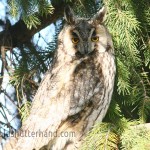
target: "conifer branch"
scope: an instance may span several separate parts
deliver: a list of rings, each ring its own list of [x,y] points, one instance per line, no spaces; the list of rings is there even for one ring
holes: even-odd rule
[[[46,27],[52,23],[56,22],[57,20],[63,16],[64,8],[66,4],[62,1],[58,1],[60,2],[58,3],[53,2],[56,0],[52,0],[52,4],[54,8],[54,10],[53,14],[49,14],[41,16],[38,14],[36,14],[41,22],[41,24],[36,26],[38,27],[36,28],[34,28],[28,29],[23,20],[19,20],[16,24],[8,27],[7,31],[5,30],[1,32],[0,33],[0,39],[3,39],[5,33],[8,32],[9,32],[9,36],[11,37],[12,43],[11,47],[17,47],[23,43],[30,41],[33,35],[38,32],[42,29]],[[11,46],[6,43],[2,43],[0,40],[0,46]],[[73,0],[72,3],[70,4],[73,4]]]

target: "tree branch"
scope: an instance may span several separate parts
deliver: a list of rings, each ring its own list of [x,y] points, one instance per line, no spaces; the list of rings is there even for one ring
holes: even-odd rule
[[[0,33],[0,39],[4,39],[3,38],[7,31],[8,32],[10,33],[8,35],[10,36],[12,45],[8,45],[8,41],[7,43],[2,43],[3,40],[0,41],[0,46],[5,46],[18,47],[20,44],[25,43],[31,39],[34,34],[38,32],[42,29],[54,22],[58,19],[63,16],[64,6],[65,8],[65,3],[62,1],[61,1],[58,3],[53,2],[56,0],[53,0],[52,3],[52,4],[55,9],[53,14],[50,14],[46,16],[39,16],[40,21],[41,19],[41,24],[36,27],[38,28],[32,28],[30,31],[27,27],[23,21],[24,20],[19,20],[15,25],[11,26],[9,26],[9,28],[1,32]]]

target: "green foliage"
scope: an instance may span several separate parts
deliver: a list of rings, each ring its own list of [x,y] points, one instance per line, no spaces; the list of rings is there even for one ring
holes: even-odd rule
[[[148,38],[148,30],[149,22],[147,21],[149,17],[149,13],[148,12],[149,8],[147,8],[145,4],[149,4],[147,0],[144,0],[137,5],[137,2],[133,3],[132,1],[126,1],[104,0],[105,5],[106,4],[108,12],[106,23],[109,29],[109,30],[113,37],[117,61],[117,84],[116,82],[117,90],[114,92],[117,92],[117,97],[113,100],[120,105],[119,106],[122,112],[121,113],[127,117],[137,118],[139,114],[139,119],[144,122],[147,121],[147,116],[150,109],[149,99],[150,95],[149,93],[150,79],[148,76],[150,75],[149,64],[150,64],[149,57],[149,47],[147,42]],[[142,17],[140,13],[145,14],[146,18],[142,15]],[[140,7],[140,3],[142,4]],[[141,9],[142,6],[142,11]],[[143,29],[144,26],[144,31]]]
[[[120,123],[116,122],[115,124],[109,123],[97,123],[93,128],[88,134],[84,140],[83,144],[82,145],[81,150],[106,150],[104,149],[110,150],[114,150],[118,149],[123,150],[149,150],[150,144],[149,145],[150,135],[150,130],[149,130],[143,125],[141,126],[139,121],[127,121],[125,118],[120,120]],[[124,130],[119,130],[122,128]]]
[[[144,123],[146,122],[149,116],[150,110],[150,98],[143,98],[140,104],[139,111],[140,120]]]
[[[31,102],[27,101],[25,101],[25,102],[21,107],[19,110],[19,112],[21,116],[21,121],[24,122],[29,115],[30,114]]]
[[[32,27],[37,28],[37,26],[41,24],[41,23],[38,17],[34,14],[33,15],[25,16],[23,18],[24,21],[27,26],[27,28],[31,29]]]
[[[19,9],[18,4],[16,0],[9,0],[8,3],[10,7],[10,14],[13,16],[11,17],[16,17],[18,14]]]
[[[31,91],[34,92],[35,92],[36,89],[37,91],[38,84],[35,82],[34,81],[32,77],[35,75],[36,71],[37,70],[29,70],[24,66],[22,65],[17,68],[16,68],[14,72],[10,78],[10,84],[12,84],[16,89],[16,94],[18,102],[18,106],[19,108],[21,107],[26,96],[32,94]],[[31,102],[31,99],[30,100]]]
[[[133,126],[135,127],[130,127],[129,129],[125,130],[121,136],[121,142],[122,146],[121,149],[124,150],[149,150],[150,145],[149,140],[150,142],[150,131],[144,127],[139,127]]]
[[[73,7],[76,14],[81,17],[89,18],[93,16],[97,11],[99,8],[101,4],[101,0],[96,2],[95,0],[77,0],[76,3],[77,4],[73,6],[75,7]]]
[[[85,139],[85,141],[83,143],[81,150],[101,150],[105,149],[110,150],[114,150],[118,149],[119,138],[117,134],[115,132],[115,126],[110,125],[112,124],[104,123],[99,123],[94,126],[94,127],[89,133]]]
[[[138,55],[139,53],[136,46],[137,46],[138,36],[138,32],[140,32],[140,26],[138,21],[132,10],[133,8],[131,10],[131,5],[129,8],[129,3],[119,3],[121,4],[117,7],[116,8],[115,1],[107,1],[108,12],[107,23],[109,30],[113,36],[114,37],[114,41],[115,47],[117,50],[116,52],[117,56],[121,58],[123,60],[121,61],[126,61],[126,57],[127,58],[131,60],[130,61],[135,65],[139,65],[137,64],[141,62],[140,61]],[[128,62],[125,63],[128,65],[130,65],[126,63]]]
[[[37,0],[9,0],[8,2],[10,9],[10,13],[12,17],[17,18],[18,16],[22,16],[21,17],[29,29],[33,28],[31,27],[37,28],[37,26],[41,24],[39,17],[40,16],[47,15],[53,13],[54,8],[53,7],[49,1],[47,0],[39,0],[41,1]]]
[[[128,69],[128,68],[124,62],[120,62],[122,61],[118,58],[117,57],[117,61],[118,69],[117,67],[118,71],[118,84],[117,82],[118,89],[118,93],[121,94],[122,93],[124,95],[130,94],[130,88],[131,90],[130,86],[130,82],[129,81],[130,77],[130,73]]]
[[[42,15],[48,15],[50,12],[50,14],[53,13],[54,8],[53,7],[50,3],[49,5],[49,2],[45,0],[40,0],[39,3],[39,13]]]

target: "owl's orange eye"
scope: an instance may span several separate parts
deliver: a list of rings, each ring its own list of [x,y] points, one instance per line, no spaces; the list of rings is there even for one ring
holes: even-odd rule
[[[75,44],[77,44],[79,42],[79,38],[72,38],[72,42]]]
[[[91,39],[92,42],[96,42],[99,41],[99,37],[97,36],[93,37]]]

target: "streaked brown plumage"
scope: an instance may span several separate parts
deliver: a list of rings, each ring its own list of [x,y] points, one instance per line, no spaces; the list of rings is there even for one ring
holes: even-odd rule
[[[31,150],[35,149],[54,150],[62,150],[64,149],[71,150],[79,148],[85,135],[92,127],[95,123],[99,121],[101,122],[105,115],[109,106],[111,100],[114,84],[115,72],[116,72],[114,52],[111,36],[109,34],[106,27],[103,24],[106,11],[103,7],[91,20],[75,17],[71,9],[68,7],[65,12],[66,24],[59,35],[58,42],[58,46],[51,68],[45,76],[35,96],[30,115],[23,125],[22,129],[23,131],[28,130],[31,132],[37,133],[39,130],[44,133],[44,132],[57,133],[57,136],[47,137],[40,136],[34,137],[18,137],[10,148],[14,150]],[[61,137],[62,132],[75,133],[75,136]]]

